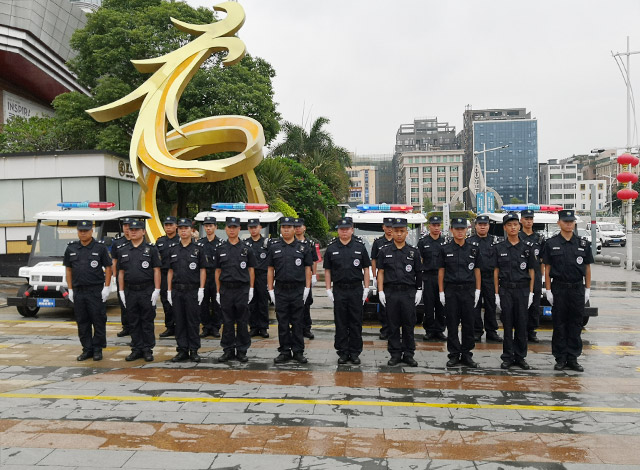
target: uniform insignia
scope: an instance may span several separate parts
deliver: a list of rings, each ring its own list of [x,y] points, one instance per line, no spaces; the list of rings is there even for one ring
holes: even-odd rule
[[[526,262],[522,262],[520,265],[520,269],[523,270],[525,269],[527,265]]]
[[[99,264],[97,260],[92,260],[90,264],[91,267],[94,268],[98,267],[98,263]]]
[[[412,265],[406,265],[405,269],[407,273],[408,272],[411,272],[412,270]]]
[[[358,259],[354,259],[353,264],[356,268],[357,267],[360,265],[360,260]]]
[[[475,265],[474,264],[472,261],[470,264],[469,262],[468,268],[469,270],[473,270]]]
[[[194,262],[193,262],[189,264],[189,268],[192,270],[195,270],[197,266],[198,265]]]
[[[143,261],[141,265],[143,267],[141,268],[147,269],[149,266],[149,262],[145,260],[146,261]]]
[[[302,264],[302,259],[300,258],[296,258],[295,261],[295,265],[297,266],[301,266]]]
[[[247,265],[248,264],[244,261],[243,260],[240,264],[241,269],[245,269]]]
[[[581,265],[583,262],[583,257],[579,256],[576,260],[577,264]]]

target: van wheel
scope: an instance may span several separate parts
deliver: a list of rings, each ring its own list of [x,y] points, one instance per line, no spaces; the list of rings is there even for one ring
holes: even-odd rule
[[[18,306],[17,309],[20,314],[24,317],[35,317],[40,309],[39,307]],[[29,287],[29,284],[24,284],[19,288],[17,293],[17,297],[22,297],[26,291]]]

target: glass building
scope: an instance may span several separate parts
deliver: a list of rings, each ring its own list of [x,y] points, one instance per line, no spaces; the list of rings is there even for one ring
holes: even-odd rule
[[[483,152],[483,143],[487,149],[508,145],[509,147],[486,153],[487,185],[496,190],[506,204],[510,203],[512,198],[531,203],[538,203],[538,152],[537,119],[520,119],[516,120],[499,120],[477,121],[473,122],[473,152]],[[482,168],[483,166],[483,154],[477,154]]]

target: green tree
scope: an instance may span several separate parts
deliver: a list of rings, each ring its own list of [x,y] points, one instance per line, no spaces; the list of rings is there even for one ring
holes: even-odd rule
[[[434,208],[433,202],[431,200],[429,196],[424,196],[423,203],[423,213],[427,213],[431,212]]]
[[[512,197],[510,200],[510,203],[513,204],[520,204],[524,202],[520,199],[516,197]]]

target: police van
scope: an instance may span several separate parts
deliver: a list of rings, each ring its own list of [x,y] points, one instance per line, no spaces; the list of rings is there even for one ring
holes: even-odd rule
[[[16,306],[19,313],[25,317],[35,317],[41,308],[65,307],[72,308],[74,304],[67,299],[66,270],[62,263],[65,251],[69,242],[77,239],[77,222],[81,220],[94,220],[94,238],[105,243],[110,250],[113,237],[121,235],[121,218],[151,219],[151,214],[137,210],[110,210],[116,205],[111,202],[63,202],[57,204],[61,210],[39,212],[34,217],[37,221],[34,237],[27,237],[27,242],[31,249],[27,265],[19,268],[19,277],[25,278],[26,282],[19,288],[15,297],[8,297],[7,302],[8,306]],[[116,286],[112,279],[111,286],[112,294],[115,294]]]

